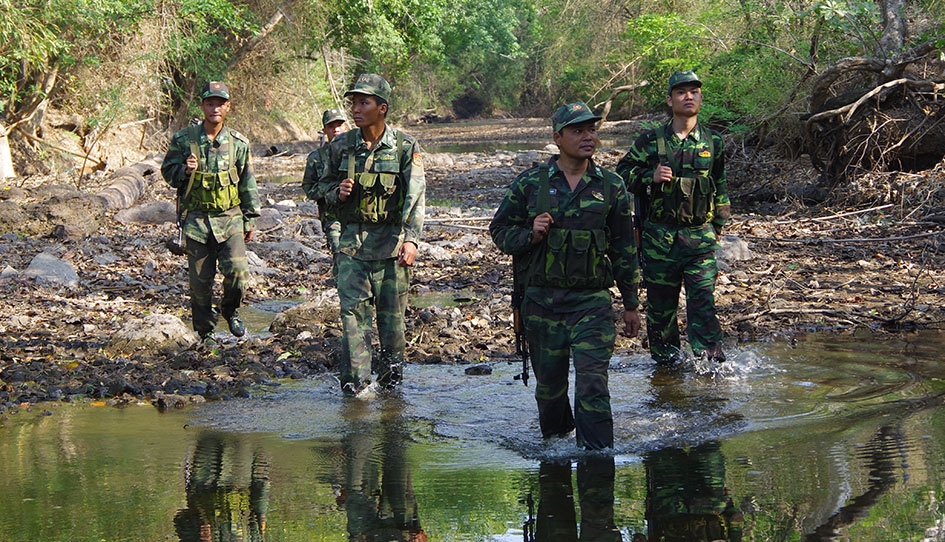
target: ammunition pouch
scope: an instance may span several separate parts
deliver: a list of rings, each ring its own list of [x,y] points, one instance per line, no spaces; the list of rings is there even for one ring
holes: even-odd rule
[[[696,177],[672,177],[671,181],[662,184],[659,191],[654,194],[654,198],[661,198],[663,202],[654,202],[650,209],[650,220],[654,222],[682,226],[695,226],[704,224],[711,220],[714,208],[715,184],[708,175],[700,175]]]
[[[241,204],[238,187],[239,179],[235,166],[227,170],[215,172],[195,171],[191,189],[186,206],[187,210],[197,210],[207,212],[222,212],[237,206]]]
[[[355,175],[355,182],[351,198],[353,203],[347,210],[347,221],[359,223],[395,223],[401,221],[405,190],[399,190],[399,172],[362,172]]]
[[[599,229],[567,229],[554,227],[549,230],[546,242],[542,244],[537,256],[530,285],[563,288],[607,288],[613,283],[613,276],[609,261],[605,256],[607,245],[606,231]]]

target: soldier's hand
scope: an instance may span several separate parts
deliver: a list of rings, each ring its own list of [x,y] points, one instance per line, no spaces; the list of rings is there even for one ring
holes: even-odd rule
[[[531,244],[537,244],[544,240],[553,222],[552,216],[548,212],[544,212],[536,217],[533,222],[532,231]]]
[[[244,232],[244,241],[246,242],[250,242],[254,239],[254,235],[255,231],[248,231]]]
[[[641,321],[639,311],[635,309],[633,310],[625,310],[623,315],[624,325],[624,334],[632,339],[637,336],[641,328]]]
[[[340,182],[338,193],[338,198],[339,202],[345,202],[351,194],[353,190],[354,184],[354,179],[347,178]]]
[[[196,156],[191,153],[188,157],[185,162],[185,174],[188,176],[192,174],[196,170],[198,166],[198,160]]]
[[[654,170],[653,177],[653,183],[656,184],[670,181],[672,177],[672,168],[666,165],[658,164]]]
[[[401,246],[398,257],[398,265],[404,267],[409,267],[413,265],[418,251],[417,246],[411,242],[404,242]]]

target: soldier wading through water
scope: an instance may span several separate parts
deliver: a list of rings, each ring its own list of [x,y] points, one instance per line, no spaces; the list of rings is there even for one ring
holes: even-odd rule
[[[500,250],[520,262],[513,271],[525,280],[525,296],[520,308],[537,382],[535,393],[542,435],[546,438],[567,436],[574,428],[578,445],[592,450],[613,447],[613,424],[607,372],[617,336],[610,287],[616,284],[622,296],[624,332],[635,337],[640,328],[637,292],[640,277],[631,220],[631,203],[621,178],[593,162],[592,157],[598,144],[597,123],[601,120],[581,101],[560,106],[552,116],[553,138],[561,153],[543,164],[523,172],[513,182],[490,223],[490,235]],[[573,414],[568,395],[570,359],[573,355],[576,385]]]

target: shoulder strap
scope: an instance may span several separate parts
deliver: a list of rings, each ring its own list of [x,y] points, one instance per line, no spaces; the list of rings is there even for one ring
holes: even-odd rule
[[[550,189],[549,176],[550,165],[546,162],[539,165],[539,171],[540,175],[539,180],[539,185],[538,189],[536,213],[539,215],[550,210],[550,197],[549,193]]]
[[[665,133],[667,125],[665,125],[656,130],[656,140],[659,159],[660,164],[667,165],[673,169],[674,173],[679,169],[675,161],[675,157],[667,152],[667,144],[665,138]]]
[[[710,153],[710,159],[708,171],[709,173],[709,177],[712,177],[712,170],[713,170],[716,152],[712,135],[711,130],[705,129],[700,124],[699,128],[700,132],[700,139],[705,143]]]
[[[403,140],[404,142],[403,132],[395,129],[396,133],[396,153],[398,166],[402,162],[403,149]]]
[[[199,125],[190,125],[188,128],[189,142],[191,153],[198,158],[198,167],[191,174],[187,185],[182,197],[182,204],[187,201],[193,186],[197,171],[202,171],[201,165],[202,161],[201,152],[199,148]]]
[[[357,135],[361,130],[349,130],[347,133],[348,153],[347,178],[353,179],[355,175],[355,155],[354,151],[357,140]]]

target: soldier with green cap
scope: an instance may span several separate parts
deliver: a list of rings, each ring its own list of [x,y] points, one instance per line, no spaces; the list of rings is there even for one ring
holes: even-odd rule
[[[722,229],[730,215],[730,208],[721,135],[698,123],[698,116],[702,102],[701,81],[693,71],[676,71],[669,79],[666,101],[672,112],[671,121],[638,137],[615,169],[625,179],[629,192],[649,204],[642,218],[642,248],[643,272],[647,295],[647,334],[651,356],[659,365],[668,365],[684,359],[677,316],[680,292],[685,286],[688,340],[694,356],[717,362],[725,361],[722,330],[716,311],[714,292],[718,269],[715,255]]]
[[[425,203],[425,180],[419,143],[411,136],[388,125],[386,121],[391,91],[389,83],[378,74],[362,74],[345,96],[351,98],[351,118],[357,127],[330,142],[328,163],[319,181],[317,196],[325,199],[329,207],[336,210],[341,227],[335,265],[343,330],[341,384],[344,394],[367,398],[379,388],[391,389],[401,382],[405,355],[405,316],[411,267],[415,261],[422,231]],[[372,322],[376,313],[380,352],[374,357],[372,345]],[[376,380],[372,380],[372,360],[376,357]]]
[[[245,136],[224,124],[231,107],[229,90],[225,82],[211,81],[202,89],[200,106],[204,116],[203,122],[180,130],[171,139],[161,167],[164,180],[177,189],[182,213],[182,230],[186,238],[193,327],[203,341],[212,342],[212,333],[216,325],[217,313],[213,306],[213,284],[218,265],[223,277],[223,291],[218,310],[226,320],[230,331],[236,338],[245,335],[245,325],[239,315],[249,280],[249,272],[245,243],[252,240],[260,207],[256,181],[251,165],[250,144]]]
[[[633,338],[640,329],[637,292],[640,277],[631,220],[631,203],[622,180],[614,173],[597,165],[592,158],[598,144],[598,117],[581,101],[560,106],[552,115],[553,139],[560,152],[546,163],[524,171],[514,180],[490,223],[490,234],[498,248],[519,263],[513,271],[524,283],[524,300],[520,309],[537,383],[535,392],[542,435],[546,438],[565,436],[574,428],[578,445],[592,450],[613,447],[613,421],[608,383],[608,368],[615,347],[616,325],[610,289],[615,283],[622,296],[624,332]],[[568,398],[570,358],[574,358],[575,384],[573,413]]]
[[[326,236],[328,246],[334,256],[336,252],[341,228],[340,223],[332,210],[327,205],[327,201],[317,196],[318,181],[325,169],[329,155],[329,145],[336,135],[344,133],[347,129],[345,116],[341,109],[333,108],[325,111],[322,116],[324,140],[321,146],[308,155],[302,181],[302,187],[307,197],[317,202],[322,230]]]

